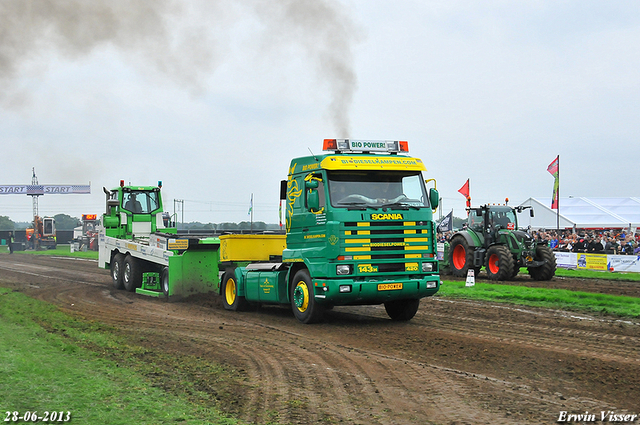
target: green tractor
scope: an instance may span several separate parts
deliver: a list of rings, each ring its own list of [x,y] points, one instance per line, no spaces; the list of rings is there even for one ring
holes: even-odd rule
[[[466,229],[459,231],[452,236],[448,249],[445,253],[445,266],[454,276],[465,277],[469,269],[473,269],[476,277],[483,265],[490,280],[511,280],[517,275],[521,267],[527,267],[529,273],[532,278],[539,281],[550,280],[555,275],[556,265],[555,256],[550,248],[545,244],[537,243],[531,235],[524,231],[518,230],[516,211],[520,213],[531,206],[519,206],[514,208],[506,205],[484,205],[480,207],[468,208],[469,215]],[[535,214],[530,210],[531,217]]]

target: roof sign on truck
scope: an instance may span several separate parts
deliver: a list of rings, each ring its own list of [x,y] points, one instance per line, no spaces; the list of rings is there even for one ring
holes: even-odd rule
[[[365,140],[343,139],[324,139],[323,151],[336,151],[341,152],[345,151],[358,152],[385,152],[389,153],[408,152],[408,141],[376,140]]]

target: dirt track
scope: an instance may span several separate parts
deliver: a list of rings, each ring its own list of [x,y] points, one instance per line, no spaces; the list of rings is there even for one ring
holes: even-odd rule
[[[64,310],[113,325],[125,332],[144,334],[144,345],[179,356],[191,355],[232,368],[242,377],[240,386],[217,393],[220,408],[249,422],[264,423],[447,424],[525,424],[556,423],[561,411],[578,414],[606,411],[640,413],[640,320],[619,320],[565,312],[432,297],[423,301],[416,317],[408,323],[390,322],[383,307],[336,308],[328,313],[324,324],[304,326],[296,321],[289,310],[274,307],[246,313],[226,312],[215,295],[174,303],[112,289],[108,272],[98,269],[95,261],[0,253],[0,284],[58,305]],[[606,287],[606,292],[640,296],[634,283],[598,283],[555,278],[551,285],[570,289],[597,290]],[[517,284],[530,284],[528,278],[520,278]]]

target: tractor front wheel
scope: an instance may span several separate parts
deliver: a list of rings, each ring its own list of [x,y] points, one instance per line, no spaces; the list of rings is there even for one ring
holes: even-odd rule
[[[506,246],[498,245],[494,245],[488,249],[486,259],[486,264],[485,266],[487,275],[490,280],[508,280],[513,277],[514,267],[514,260],[512,254]]]
[[[543,281],[551,280],[555,274],[556,266],[557,268],[556,259],[554,253],[548,246],[541,245],[536,248],[535,260],[540,261],[544,261],[544,265],[537,267],[529,267],[528,270],[530,275],[534,280]]]
[[[461,236],[457,236],[452,239],[450,246],[450,266],[453,275],[459,277],[466,277],[467,273],[470,268],[474,269],[476,278],[480,268],[473,268],[473,262],[474,250],[469,245],[465,238]]]

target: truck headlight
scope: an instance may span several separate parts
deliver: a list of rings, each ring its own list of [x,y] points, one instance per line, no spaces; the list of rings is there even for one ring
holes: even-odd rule
[[[352,265],[340,264],[336,266],[336,274],[339,275],[347,275],[352,274]]]
[[[350,293],[352,289],[351,285],[340,285],[339,288],[339,292],[342,293]]]
[[[438,283],[437,281],[429,281],[426,283],[426,287],[430,289],[436,288]]]
[[[432,272],[434,269],[434,263],[432,262],[423,262],[422,265],[422,271],[425,272]]]

